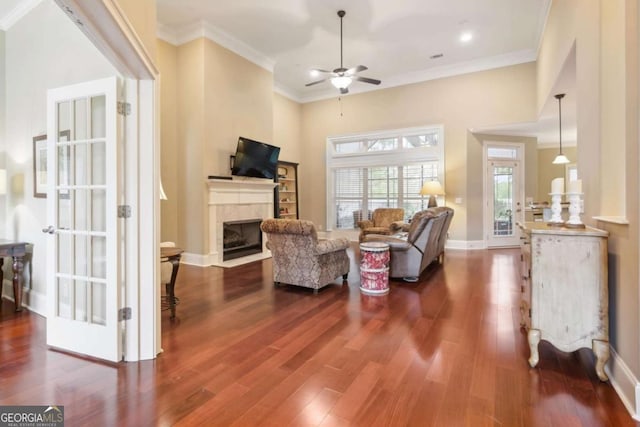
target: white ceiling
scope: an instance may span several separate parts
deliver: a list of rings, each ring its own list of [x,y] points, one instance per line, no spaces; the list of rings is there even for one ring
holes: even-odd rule
[[[203,34],[273,72],[276,90],[301,102],[338,96],[338,91],[328,82],[310,87],[304,84],[318,79],[308,75],[311,68],[334,69],[340,65],[340,22],[336,12],[341,9],[347,11],[343,21],[344,41],[344,64],[347,68],[362,64],[370,68],[359,75],[383,80],[380,87],[355,81],[350,88],[350,94],[535,60],[551,0],[335,0],[157,0],[158,36],[177,45]],[[536,123],[498,124],[472,130],[479,132],[538,136],[541,142],[557,140],[557,101],[551,97]],[[0,0],[0,30],[6,30],[42,0]],[[575,99],[571,97],[572,82],[571,78],[553,89],[568,92],[563,102],[563,141],[575,140]],[[475,38],[465,44],[458,39],[463,31],[470,31]],[[434,54],[444,54],[440,59],[430,59]]]
[[[180,43],[207,29],[226,41],[237,42],[263,61],[255,61],[267,66],[272,63],[276,89],[299,101],[305,101],[337,96],[337,91],[328,82],[307,88],[304,84],[318,79],[308,75],[311,68],[331,70],[340,66],[340,22],[336,12],[341,9],[346,11],[343,24],[344,40],[344,64],[346,68],[362,65],[369,67],[360,75],[383,80],[379,87],[356,81],[350,88],[351,93],[384,88],[439,77],[535,60],[550,0],[272,0],[237,0],[233,1],[191,0],[157,0],[157,13],[163,39]],[[463,31],[470,31],[475,36],[471,42],[464,44],[458,40]],[[429,59],[434,54],[444,54],[440,59]]]

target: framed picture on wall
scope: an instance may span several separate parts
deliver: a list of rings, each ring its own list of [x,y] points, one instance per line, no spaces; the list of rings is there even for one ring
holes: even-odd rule
[[[47,134],[33,137],[33,155],[34,177],[34,197],[39,198],[47,198]],[[59,163],[61,169],[60,173],[63,183],[68,183],[69,163],[69,148],[65,146],[65,149],[60,151],[63,157]],[[60,131],[59,141],[70,141],[70,130]],[[60,195],[68,197],[68,190]]]
[[[47,138],[46,134],[33,137],[34,186],[34,197],[39,198],[45,198],[47,195]]]

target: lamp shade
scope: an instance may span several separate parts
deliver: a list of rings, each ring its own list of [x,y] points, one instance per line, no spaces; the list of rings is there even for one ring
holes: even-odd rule
[[[428,196],[445,195],[444,191],[439,181],[435,180],[431,181],[428,181],[424,183],[420,191],[420,195],[430,195]]]
[[[555,164],[566,164],[570,163],[570,160],[563,154],[558,154],[555,158],[552,163]]]

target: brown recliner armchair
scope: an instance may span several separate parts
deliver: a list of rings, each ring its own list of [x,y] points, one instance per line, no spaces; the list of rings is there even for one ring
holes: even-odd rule
[[[350,262],[346,251],[349,246],[349,240],[345,238],[340,238],[328,240],[318,240],[316,231],[313,222],[305,220],[281,219],[266,219],[261,224],[261,229],[267,236],[267,247],[271,250],[273,258],[273,276],[274,284],[287,284],[311,288],[316,294],[318,289],[334,282],[337,277],[342,276],[343,281],[347,279],[350,267]]]
[[[399,227],[395,225],[403,222],[404,218],[404,208],[379,208],[374,210],[371,220],[363,220],[358,222],[357,225],[361,230],[359,240],[363,241],[364,237],[369,234],[388,235],[392,234],[397,231]]]

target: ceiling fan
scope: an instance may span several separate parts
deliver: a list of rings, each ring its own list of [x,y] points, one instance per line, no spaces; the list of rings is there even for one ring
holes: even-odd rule
[[[323,79],[306,84],[307,87],[321,83],[329,80],[338,90],[339,88],[341,94],[347,94],[349,85],[355,80],[362,82],[378,85],[382,82],[380,80],[359,76],[356,73],[369,69],[365,65],[360,65],[348,69],[343,67],[343,43],[342,20],[346,13],[343,9],[336,12],[340,19],[340,67],[330,71],[319,69],[311,70],[317,73],[322,73],[330,75]]]

